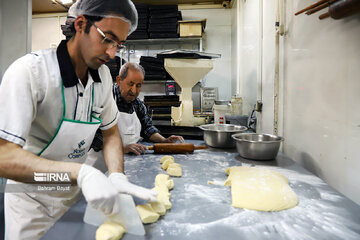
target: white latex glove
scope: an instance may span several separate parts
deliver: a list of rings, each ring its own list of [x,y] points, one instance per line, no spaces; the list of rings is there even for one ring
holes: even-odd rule
[[[85,164],[82,164],[81,168],[78,174],[77,181],[78,186],[82,189],[83,194],[86,200],[92,207],[101,211],[105,214],[110,214],[113,210],[114,205],[116,197],[118,194],[118,190],[112,185],[110,180],[101,172],[95,168]]]
[[[129,182],[128,181],[127,177],[122,173],[116,172],[109,174],[109,178],[111,182],[118,190],[121,193],[129,194],[148,201],[156,201],[157,193],[158,192],[149,189],[138,186]]]

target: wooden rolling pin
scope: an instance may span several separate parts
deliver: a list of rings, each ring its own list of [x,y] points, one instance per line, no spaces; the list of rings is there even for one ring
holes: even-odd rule
[[[195,149],[196,150],[201,149],[206,149],[209,147],[202,145],[194,146],[194,144],[190,143],[157,143],[152,146],[148,146],[147,149],[150,150],[154,150],[154,153],[175,153],[173,154],[180,153],[193,153]]]

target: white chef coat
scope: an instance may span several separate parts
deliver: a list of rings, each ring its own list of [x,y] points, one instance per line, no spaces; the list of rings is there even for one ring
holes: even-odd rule
[[[63,109],[62,105],[61,84],[61,74],[64,80],[66,103],[66,118],[82,121],[90,121],[88,119],[90,108],[92,88],[94,87],[94,103],[93,110],[102,121],[100,129],[105,130],[110,128],[117,123],[118,111],[116,104],[112,97],[112,79],[108,67],[103,65],[97,70],[89,71],[88,81],[85,87],[76,76],[67,52],[66,43],[64,40],[59,46],[57,50],[53,48],[44,50],[39,53],[28,54],[18,59],[8,68],[3,77],[0,89],[0,138],[4,139],[22,146],[27,150],[36,154],[41,151],[52,138],[61,119]],[[38,147],[28,149],[25,142],[30,142]],[[60,61],[60,68],[59,65],[58,57]]]
[[[63,98],[61,92],[63,80],[64,86],[64,95],[66,99],[66,111],[65,118],[81,121],[90,121],[91,109],[94,117],[99,117],[102,121],[99,129],[106,130],[117,124],[118,112],[115,102],[111,96],[112,79],[107,66],[102,66],[97,70],[89,70],[88,81],[85,88],[76,76],[67,51],[66,41],[62,41],[57,49],[49,49],[29,54],[19,59],[12,64],[5,73],[0,88],[0,137],[21,146],[32,153],[37,154],[50,142],[55,133],[63,115]],[[54,204],[56,200],[65,204],[71,199],[63,198],[59,192],[59,198],[54,199]],[[20,204],[17,210],[25,215],[27,204]],[[47,194],[36,194],[36,199],[40,202],[43,196],[47,199]],[[21,193],[16,193],[17,197],[26,200]],[[11,193],[5,193],[5,198],[12,196]],[[24,223],[25,224],[37,224],[30,222]],[[56,214],[55,219],[61,217]]]
[[[4,199],[6,228],[5,235],[5,240],[19,239],[26,240],[35,240],[40,238],[76,201],[79,196],[79,188],[71,188],[70,191],[58,191],[42,192],[36,193],[33,186],[26,184],[21,184],[10,179],[7,182],[7,191],[9,185],[17,185],[23,190],[18,193],[7,192]],[[52,139],[45,148],[41,151],[40,156],[49,159],[60,161],[68,161],[82,163],[85,161],[87,152],[90,147],[95,134],[98,128],[101,123],[101,119],[92,116],[90,122],[79,121],[63,118],[59,125],[58,130]],[[65,97],[63,103],[66,103]]]

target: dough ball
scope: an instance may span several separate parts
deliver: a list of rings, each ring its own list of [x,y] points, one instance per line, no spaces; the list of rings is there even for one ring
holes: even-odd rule
[[[171,176],[181,177],[182,175],[182,169],[180,165],[181,164],[176,163],[173,163],[169,164],[169,165],[167,169],[167,173]]]
[[[169,175],[160,173],[161,174],[157,174],[155,178],[155,185],[159,185],[157,184],[162,183],[167,181],[171,178],[170,177]]]
[[[173,157],[169,155],[164,155],[166,156],[163,156],[160,160],[161,165],[165,160],[170,159],[174,160],[174,157]]]
[[[174,159],[171,159],[169,158],[165,160],[162,164],[162,167],[165,171],[171,163],[174,163]]]
[[[232,206],[236,207],[262,211],[278,211],[292,208],[298,204],[298,197],[288,184],[288,179],[279,173],[264,168],[248,167],[232,167],[226,170],[229,176],[224,185],[231,185],[232,202]]]
[[[159,219],[160,215],[156,212],[154,210],[149,203],[145,204],[144,204],[136,206],[136,208],[140,216],[141,220],[144,224],[153,223],[157,221]]]
[[[97,229],[96,234],[96,240],[117,240],[121,239],[124,233],[126,232],[124,227],[116,222],[107,221],[104,223]]]
[[[157,186],[165,185],[169,190],[170,190],[174,188],[174,183],[172,179],[171,179],[169,175],[165,174],[159,174],[155,177],[155,181],[154,185]]]

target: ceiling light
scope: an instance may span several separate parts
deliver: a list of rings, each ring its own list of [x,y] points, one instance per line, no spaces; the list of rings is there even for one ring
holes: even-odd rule
[[[74,2],[71,0],[61,0],[59,1],[63,4],[71,4]]]

